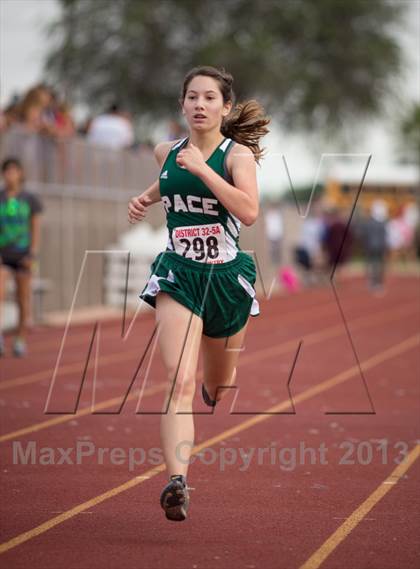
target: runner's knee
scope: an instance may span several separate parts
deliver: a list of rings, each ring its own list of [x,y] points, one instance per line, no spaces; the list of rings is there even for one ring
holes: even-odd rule
[[[173,369],[174,370],[169,370],[167,378],[168,382],[167,389],[167,393],[172,392],[172,397],[178,399],[180,396],[184,399],[192,399],[195,391],[195,375],[192,371],[181,367],[179,370]]]

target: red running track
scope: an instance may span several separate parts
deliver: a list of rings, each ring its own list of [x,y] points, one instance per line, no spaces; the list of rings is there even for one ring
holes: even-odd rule
[[[44,413],[64,330],[42,329],[30,336],[31,355],[26,360],[2,359],[0,380],[2,493],[0,563],[6,568],[194,568],[411,569],[420,567],[418,532],[420,525],[419,379],[420,309],[418,279],[392,277],[385,297],[370,297],[362,280],[352,278],[337,288],[339,307],[332,289],[316,289],[289,297],[277,297],[261,301],[262,316],[251,321],[238,370],[237,390],[227,396],[212,415],[201,401],[199,388],[194,401],[196,442],[188,477],[192,497],[188,520],[178,524],[167,521],[159,505],[159,494],[167,479],[159,448],[159,412],[162,404],[164,371],[153,342],[139,367],[154,327],[153,314],[139,314],[126,341],[121,342],[121,322],[111,321],[101,324],[99,341],[91,343],[94,324],[70,327],[49,400],[50,415]],[[78,407],[73,410],[91,346],[91,357]],[[78,447],[94,453],[76,462],[75,451],[59,451]],[[22,464],[22,453],[33,448],[34,463]],[[120,414],[121,399],[135,376],[134,385]],[[91,414],[93,390],[96,408],[102,414]]]

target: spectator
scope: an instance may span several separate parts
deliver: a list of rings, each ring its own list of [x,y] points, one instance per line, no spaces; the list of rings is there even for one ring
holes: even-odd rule
[[[46,86],[42,84],[30,89],[24,97],[19,106],[19,117],[20,121],[29,132],[34,132],[44,134],[55,135],[55,119],[53,105],[53,98],[51,90]]]
[[[415,259],[416,261],[420,261],[420,218],[418,218],[414,233],[414,241]]]
[[[410,256],[410,249],[412,246],[414,235],[414,229],[407,218],[404,207],[400,206],[395,217],[390,220],[387,235],[387,241],[389,248],[391,261],[397,261],[402,260],[407,261]]]
[[[316,284],[317,281],[316,268],[320,266],[320,259],[322,252],[322,240],[324,229],[324,225],[323,221],[319,215],[310,212],[303,222],[301,227],[301,231],[298,245],[295,249],[295,261],[303,270],[303,281],[306,286]]]
[[[366,221],[362,223],[361,234],[361,240],[366,263],[368,282],[369,287],[372,292],[382,293],[384,289],[384,282],[387,245],[387,226],[388,210],[385,202],[381,200],[376,200],[371,204],[370,215]]]
[[[117,149],[127,148],[133,145],[134,141],[134,133],[132,125],[129,119],[121,111],[117,104],[113,104],[107,112],[93,119],[90,125],[87,137],[90,142],[95,145]]]
[[[0,133],[9,129],[11,125],[19,120],[19,97],[15,94],[7,107],[2,111],[0,111]]]
[[[273,265],[279,265],[281,261],[281,250],[283,234],[283,221],[279,205],[271,202],[264,216],[265,223],[266,235],[269,243],[270,257]]]
[[[30,90],[25,96],[19,106],[19,121],[28,132],[35,133],[40,132],[43,126],[42,117],[43,107],[41,99],[36,91],[37,90]]]
[[[55,127],[57,136],[62,137],[66,137],[75,135],[75,127],[73,119],[71,115],[70,108],[68,104],[63,101],[56,101],[55,116]]]
[[[334,274],[338,277],[346,261],[350,258],[353,238],[350,226],[344,222],[338,209],[334,207],[326,210],[325,225],[322,241],[327,257],[327,267],[330,272],[330,277]]]
[[[46,134],[55,135],[55,110],[56,96],[50,88],[44,84],[40,84],[33,88],[34,93],[38,98],[41,108],[41,113],[42,131]]]
[[[40,200],[33,194],[26,191],[23,186],[24,180],[24,174],[22,166],[19,160],[15,158],[9,158],[3,161],[1,168],[5,186],[0,192],[0,308],[5,296],[6,282],[8,271],[12,273],[15,279],[19,312],[19,322],[17,332],[13,344],[13,352],[16,357],[23,357],[26,353],[26,336],[27,326],[30,310],[31,288],[31,275],[34,262],[38,256],[40,235],[40,213],[43,209]],[[5,355],[5,346],[0,322],[0,356]]]
[[[15,96],[12,102],[0,115],[0,132],[8,130],[11,126],[16,125],[17,132],[33,134],[45,134],[55,137],[71,136],[75,133],[75,129],[68,105],[64,102],[60,100],[56,93],[44,84],[40,84],[28,90],[20,102],[19,97]]]
[[[5,111],[0,110],[0,133],[5,131],[8,127],[8,120]]]

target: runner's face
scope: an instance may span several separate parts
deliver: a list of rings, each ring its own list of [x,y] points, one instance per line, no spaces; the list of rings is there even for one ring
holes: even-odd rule
[[[183,112],[189,125],[192,130],[203,131],[212,130],[215,128],[220,129],[223,117],[229,113],[231,107],[231,103],[224,104],[223,97],[217,81],[211,77],[203,76],[196,76],[190,82],[188,86],[183,104]],[[198,114],[203,115],[201,119]]]

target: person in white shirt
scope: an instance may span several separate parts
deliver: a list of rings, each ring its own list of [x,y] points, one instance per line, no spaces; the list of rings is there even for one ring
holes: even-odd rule
[[[279,206],[272,204],[266,212],[264,217],[265,223],[266,234],[269,244],[271,262],[275,265],[279,265],[281,260],[281,249],[283,234],[283,221]]]
[[[316,284],[317,278],[315,270],[321,254],[321,244],[324,227],[322,219],[317,215],[310,214],[303,220],[298,244],[295,248],[295,260],[297,264],[303,271],[302,277],[306,286]]]
[[[93,119],[89,127],[87,137],[88,141],[96,145],[116,149],[121,149],[130,147],[134,142],[134,133],[132,124],[120,111],[119,106],[114,103],[107,112]]]

